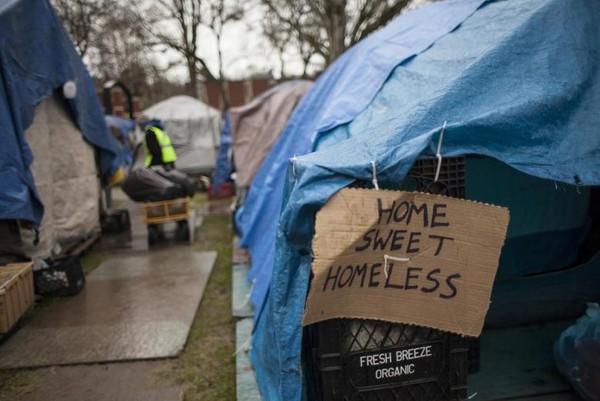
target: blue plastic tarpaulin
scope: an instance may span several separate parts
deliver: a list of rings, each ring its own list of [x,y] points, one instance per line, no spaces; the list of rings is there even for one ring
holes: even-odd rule
[[[212,186],[211,190],[214,196],[216,195],[220,186],[229,180],[233,170],[233,166],[230,160],[229,155],[231,150],[232,144],[230,117],[228,111],[225,116],[225,121],[220,137],[220,144],[212,180]]]
[[[403,15],[347,52],[324,73],[297,109],[256,179],[238,222],[242,222],[245,244],[252,250],[252,263],[261,263],[262,278],[271,284],[256,323],[251,354],[262,394],[265,400],[300,400],[304,395],[301,362],[302,319],[310,271],[314,215],[336,191],[356,181],[371,182],[373,161],[380,184],[401,182],[418,157],[434,154],[442,127],[447,122],[441,149],[443,157],[471,154],[489,156],[531,176],[577,185],[600,185],[600,115],[595,110],[600,101],[600,3],[586,0],[534,0],[485,2],[458,0],[433,4]],[[400,50],[421,41],[429,36],[428,44],[399,56]],[[260,305],[259,288],[252,298]],[[305,155],[289,161],[294,154]]]
[[[288,159],[312,151],[316,134],[352,120],[375,96],[395,66],[407,59],[425,50],[438,39],[455,28],[481,4],[482,0],[454,1],[426,7],[400,17],[341,56],[320,78],[317,83],[304,97],[297,107],[280,137],[263,163],[253,182],[245,202],[236,214],[236,222],[241,232],[240,245],[250,250],[252,257],[250,279],[255,283],[252,300],[257,311],[261,310],[269,287],[274,257],[275,234],[282,196],[284,177]]]
[[[128,139],[135,127],[135,124],[133,120],[127,119],[112,115],[105,115],[105,121],[108,127],[112,127],[117,128],[120,134],[120,137],[124,140]]]
[[[131,134],[135,128],[135,124],[133,120],[127,119],[112,115],[105,115],[105,122],[109,128],[115,128],[119,134],[117,139],[115,138],[120,148],[122,158],[125,164],[130,165],[133,161],[133,154],[130,148],[131,141],[129,140]]]
[[[109,134],[93,83],[84,65],[47,0],[0,0],[0,113],[2,145],[0,155],[0,219],[24,219],[39,225],[43,214],[43,206],[38,196],[30,169],[33,156],[23,134],[32,123],[37,105],[68,81],[73,81],[77,89],[75,98],[68,101],[76,122],[86,140],[97,149],[101,176],[106,183],[121,166],[119,147]]]

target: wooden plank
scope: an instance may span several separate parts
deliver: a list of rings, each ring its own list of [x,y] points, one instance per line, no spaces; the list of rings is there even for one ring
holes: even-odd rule
[[[253,324],[253,319],[249,318],[240,320],[236,324],[236,379],[237,401],[259,401],[262,399],[259,392],[255,373],[251,363],[249,353]]]
[[[76,244],[71,247],[66,249],[62,254],[65,255],[79,256],[88,249],[96,242],[100,239],[100,235],[96,234],[88,238],[82,242]]]
[[[10,278],[1,284],[0,289],[0,333],[3,334],[9,332],[14,327],[17,322],[30,308],[33,304],[34,296],[32,285],[32,263],[12,264],[0,268],[0,273]]]
[[[254,308],[250,300],[250,294],[252,290],[252,287],[247,278],[250,266],[246,265],[233,265],[232,284],[232,316],[245,318],[254,316]]]

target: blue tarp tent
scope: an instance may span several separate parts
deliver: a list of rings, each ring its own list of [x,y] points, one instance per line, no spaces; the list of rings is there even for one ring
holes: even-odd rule
[[[0,120],[2,124],[2,145],[0,152],[0,219],[24,219],[39,225],[43,214],[43,207],[39,198],[30,169],[32,154],[23,133],[32,123],[36,106],[43,100],[51,96],[55,90],[61,89],[66,82],[73,81],[76,86],[76,96],[68,101],[75,120],[85,139],[97,149],[101,175],[105,183],[119,170],[121,163],[118,146],[109,134],[93,83],[84,65],[47,0],[0,0]]]
[[[445,3],[433,8],[427,7],[411,13],[410,17],[402,16],[346,53],[324,73],[318,82],[304,97],[295,110],[280,137],[263,163],[252,184],[246,201],[236,214],[236,223],[241,232],[240,245],[249,249],[252,255],[252,264],[250,278],[255,283],[252,300],[257,311],[261,311],[269,286],[273,264],[276,226],[282,197],[287,160],[293,156],[306,154],[312,150],[316,133],[350,121],[354,115],[367,106],[396,65],[426,49],[438,39],[456,27],[478,7],[482,0]],[[424,29],[425,33],[420,32],[417,28]]]
[[[303,374],[301,366],[301,323],[309,278],[314,217],[317,210],[338,190],[356,181],[371,182],[374,161],[380,183],[397,183],[402,181],[417,158],[433,154],[443,123],[447,121],[442,147],[443,157],[474,154],[496,159],[530,176],[578,186],[600,185],[600,115],[594,111],[600,101],[600,27],[600,3],[586,0],[545,0],[493,1],[455,0],[426,6],[400,17],[344,54],[320,78],[295,111],[280,139],[263,165],[237,218],[243,229],[244,240],[270,287],[261,289],[257,284],[253,299],[259,307],[253,340],[252,358],[263,397],[268,400],[298,400],[303,398]],[[306,155],[288,161],[293,155]]]

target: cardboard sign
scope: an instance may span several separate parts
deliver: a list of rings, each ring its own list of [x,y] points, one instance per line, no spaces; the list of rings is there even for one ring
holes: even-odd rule
[[[305,325],[333,318],[362,318],[420,325],[471,336],[480,335],[488,307],[501,249],[504,243],[509,219],[508,209],[469,201],[429,194],[358,189],[342,189],[316,215],[316,228],[313,243],[314,260],[312,265],[313,275],[304,318]]]

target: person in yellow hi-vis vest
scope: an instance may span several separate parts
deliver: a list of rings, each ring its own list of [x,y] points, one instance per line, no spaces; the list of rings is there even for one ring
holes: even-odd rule
[[[146,154],[145,167],[148,167],[161,165],[167,170],[175,169],[175,162],[177,158],[175,150],[172,145],[169,137],[165,132],[164,128],[159,120],[155,120],[143,121],[142,119],[144,134],[143,146]]]

